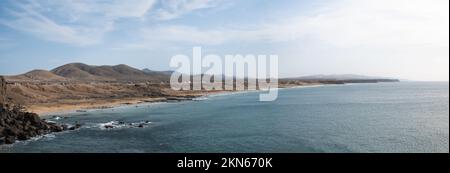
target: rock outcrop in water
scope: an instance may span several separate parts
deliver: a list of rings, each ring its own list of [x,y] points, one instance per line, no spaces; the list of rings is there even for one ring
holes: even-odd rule
[[[0,108],[0,145],[7,144],[12,144],[17,140],[21,141],[30,139],[30,138],[54,132],[60,132],[67,129],[64,125],[58,125],[54,123],[50,123],[40,119],[38,115],[34,113],[25,112],[20,109],[17,106],[11,109],[7,108],[7,106],[2,105]]]

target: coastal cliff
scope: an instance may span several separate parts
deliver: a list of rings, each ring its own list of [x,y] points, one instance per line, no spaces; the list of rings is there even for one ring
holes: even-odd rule
[[[54,132],[59,132],[70,129],[75,129],[74,127],[70,127],[63,125],[59,125],[41,120],[37,114],[23,111],[17,108],[9,109],[4,107],[0,107],[0,145],[7,144],[14,144],[17,140],[21,141],[30,139],[30,138]]]
[[[12,144],[19,140],[27,140],[33,137],[50,133],[55,132],[60,132],[66,130],[73,130],[79,127],[81,125],[70,127],[66,125],[60,125],[42,120],[37,114],[24,111],[22,106],[13,103],[9,103],[6,99],[7,91],[7,87],[5,79],[0,75],[0,145],[7,144]]]
[[[5,103],[6,101],[6,91],[7,87],[5,78],[2,76],[0,76],[0,105]]]

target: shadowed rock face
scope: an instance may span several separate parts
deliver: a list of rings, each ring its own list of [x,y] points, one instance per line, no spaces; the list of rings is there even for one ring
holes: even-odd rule
[[[55,132],[60,132],[66,130],[73,130],[65,125],[59,125],[54,123],[50,123],[40,119],[38,115],[34,113],[24,112],[17,108],[11,109],[6,108],[2,106],[0,108],[0,145],[7,144],[11,144],[18,140],[27,140],[33,137],[50,133]],[[77,129],[79,126],[77,124]]]
[[[68,126],[50,123],[40,119],[37,114],[23,111],[23,107],[19,105],[15,105],[6,102],[6,82],[4,78],[0,75],[0,145],[7,144],[11,144],[19,140],[27,140],[38,135],[42,135],[53,132],[60,132],[64,130],[68,130]]]
[[[6,81],[3,76],[0,76],[0,105],[3,104],[5,104],[6,100]]]
[[[16,140],[27,140],[33,137],[50,133],[55,132],[60,132],[66,130],[71,130],[75,128],[70,128],[66,125],[61,125],[50,123],[40,119],[38,115],[34,113],[25,112],[21,106],[6,102],[6,97],[7,87],[5,79],[0,75],[0,145],[7,144],[12,144],[16,142]],[[78,124],[76,127],[80,127]]]

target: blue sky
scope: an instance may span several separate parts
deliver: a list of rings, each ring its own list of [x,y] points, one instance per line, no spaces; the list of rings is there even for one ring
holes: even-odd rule
[[[280,76],[286,77],[319,74],[356,74],[393,77],[416,80],[448,80],[449,76],[449,8],[448,0],[315,0],[167,0],[7,0],[1,0],[0,5],[0,74],[18,74],[34,69],[50,69],[66,63],[79,62],[96,65],[126,64],[139,68],[148,68],[156,70],[169,70],[169,61],[172,56],[179,54],[191,54],[192,46],[202,46],[204,53],[224,54],[277,54],[280,58]]]

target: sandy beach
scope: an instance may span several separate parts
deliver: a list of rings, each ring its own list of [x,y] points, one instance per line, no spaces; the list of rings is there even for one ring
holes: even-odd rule
[[[265,92],[262,90],[257,90],[253,91],[221,91],[199,92],[197,93],[193,92],[188,95],[181,95],[170,97],[135,97],[131,98],[111,99],[97,99],[75,100],[69,100],[61,101],[57,103],[38,104],[32,105],[27,107],[27,111],[39,114],[41,116],[45,116],[49,115],[69,113],[76,112],[83,112],[88,110],[101,109],[107,109],[114,108],[122,106],[131,105],[137,105],[147,103],[169,102],[172,101],[182,101],[191,100],[195,98],[208,96],[221,95],[229,93],[254,92]],[[301,86],[297,85],[282,86],[278,89],[300,88],[315,87],[326,86],[322,84],[310,84]]]
[[[135,105],[147,103],[170,102],[192,100],[195,98],[209,96],[214,95],[218,95],[231,92],[232,91],[212,91],[210,92],[200,92],[187,94],[183,94],[166,97],[139,97],[107,99],[96,99],[74,100],[66,100],[60,101],[56,103],[46,103],[34,104],[27,107],[27,111],[35,113],[41,116],[45,116],[49,115],[60,114],[75,112],[83,112],[88,110],[97,109],[106,109],[129,105]]]
[[[27,111],[39,114],[41,117],[46,115],[59,113],[70,112],[83,111],[91,109],[103,109],[112,108],[124,105],[133,105],[142,103],[161,102],[166,101],[166,98],[125,98],[123,99],[99,100],[86,100],[82,102],[78,100],[79,101],[73,101],[73,103],[56,103],[40,104],[32,105],[27,108]]]

